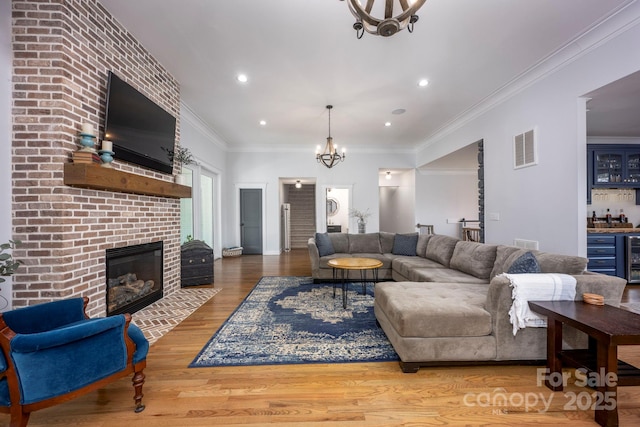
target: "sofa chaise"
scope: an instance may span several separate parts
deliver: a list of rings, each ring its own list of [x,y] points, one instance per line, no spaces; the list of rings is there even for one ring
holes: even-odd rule
[[[619,306],[626,283],[624,279],[586,271],[587,259],[582,257],[552,254],[539,251],[531,251],[504,245],[494,245],[465,241],[442,235],[397,235],[382,232],[363,235],[318,235],[308,241],[313,278],[318,281],[332,278],[332,270],[326,264],[329,259],[338,257],[361,256],[379,259],[384,262],[379,274],[380,279],[393,280],[376,284],[374,310],[376,318],[398,354],[403,372],[416,372],[420,366],[485,362],[540,361],[546,359],[546,328],[528,327],[515,332],[508,313],[513,303],[511,279],[503,273],[531,273],[568,275],[575,278],[575,300],[582,300],[582,293],[594,293],[603,295],[607,304]],[[568,327],[563,334],[566,348],[586,348],[587,336]],[[316,246],[316,239],[332,241],[330,249]],[[415,244],[412,250],[406,247]]]

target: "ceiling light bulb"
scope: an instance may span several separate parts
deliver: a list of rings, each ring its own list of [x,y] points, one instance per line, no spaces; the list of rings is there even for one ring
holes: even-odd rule
[[[300,180],[297,180],[295,186],[295,187],[299,189],[302,186]]]
[[[392,178],[391,173],[392,172],[388,171],[387,170],[385,178],[388,180],[391,180]]]
[[[428,80],[424,79],[422,79],[418,82],[418,86],[421,87],[425,87],[429,84]]]
[[[391,126],[391,122],[385,122],[385,127],[390,127]]]
[[[239,74],[237,77],[237,80],[242,83],[246,83],[248,80],[248,79],[247,75],[243,74]]]
[[[267,122],[264,120],[262,120],[258,123],[262,126],[266,126]]]

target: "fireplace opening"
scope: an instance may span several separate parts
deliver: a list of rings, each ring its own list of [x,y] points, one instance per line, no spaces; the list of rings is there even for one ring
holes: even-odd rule
[[[162,298],[163,294],[163,241],[106,250],[106,270],[107,290],[106,294],[107,316],[125,313],[133,313]]]

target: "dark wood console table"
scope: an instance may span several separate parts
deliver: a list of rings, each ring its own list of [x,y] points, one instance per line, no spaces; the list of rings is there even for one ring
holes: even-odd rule
[[[617,359],[617,345],[640,345],[640,315],[635,313],[608,305],[598,306],[579,301],[529,301],[531,310],[548,317],[547,334],[547,367],[549,371],[544,384],[553,391],[561,391],[563,387],[562,381],[553,381],[552,378],[561,378],[563,362],[570,366],[596,373],[599,380],[596,389],[602,396],[614,398],[611,405],[605,401],[595,407],[595,421],[602,426],[618,426],[617,395],[617,386],[625,386],[640,385],[640,370]],[[562,350],[562,327],[563,323],[589,334],[589,348],[582,350]],[[613,374],[614,381],[609,380],[609,374]]]

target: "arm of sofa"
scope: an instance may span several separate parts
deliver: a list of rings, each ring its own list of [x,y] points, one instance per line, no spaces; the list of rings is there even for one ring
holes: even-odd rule
[[[513,333],[513,327],[510,321],[508,312],[512,304],[512,290],[509,280],[502,276],[495,276],[490,283],[484,308],[491,314],[492,320],[493,333],[497,341],[497,360],[506,360],[527,359],[531,360],[542,359],[546,358],[546,330],[542,328],[526,328],[519,331],[515,337]],[[620,278],[596,273],[586,272],[582,274],[573,276],[577,279],[575,300],[582,300],[582,293],[596,293],[604,296],[605,303],[615,306],[619,306],[626,284],[626,280]],[[575,346],[580,344],[578,331],[570,331],[564,335],[569,341],[572,348],[582,348]]]
[[[315,238],[311,237],[308,241],[308,248],[310,259],[311,265],[312,277],[316,278],[319,274],[319,254],[318,249],[315,242]]]

